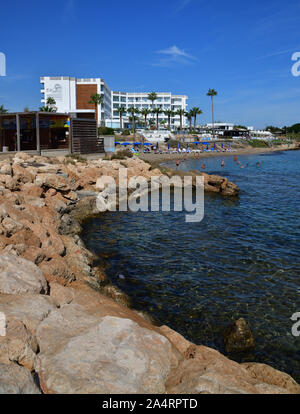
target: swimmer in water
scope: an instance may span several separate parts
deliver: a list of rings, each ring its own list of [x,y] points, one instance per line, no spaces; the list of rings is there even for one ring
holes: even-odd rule
[[[249,166],[247,162],[246,167],[248,167]]]
[[[202,163],[201,168],[204,169],[205,169],[205,165],[206,164]]]
[[[259,167],[260,165],[259,161],[258,163],[257,161],[256,166]]]
[[[235,154],[234,158],[234,161],[237,161],[237,156]]]
[[[176,169],[177,167],[177,170],[180,165],[180,160],[177,160],[176,163]]]
[[[222,159],[221,166],[222,167],[224,168],[225,166],[225,161],[223,160]]]

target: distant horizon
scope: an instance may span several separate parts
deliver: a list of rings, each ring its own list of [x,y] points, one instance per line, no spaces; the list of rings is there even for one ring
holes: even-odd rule
[[[112,4],[100,4],[94,0],[86,0],[84,4],[78,0],[53,1],[45,8],[37,0],[33,0],[30,7],[22,2],[6,3],[0,8],[2,16],[0,53],[6,54],[6,76],[0,76],[0,104],[12,112],[22,111],[26,106],[35,111],[40,107],[40,76],[73,76],[77,78],[102,77],[113,91],[138,92],[167,91],[174,94],[187,95],[189,108],[197,106],[204,112],[197,120],[200,125],[211,122],[210,98],[205,95],[210,87],[216,89],[218,94],[215,98],[215,118],[228,122],[263,129],[269,125],[281,127],[299,123],[300,79],[300,35],[298,20],[300,5],[297,0],[288,0],[283,4],[278,0],[263,0],[258,4],[240,4],[239,0],[230,0],[225,4],[219,0],[166,0],[163,4],[157,0],[153,0],[149,6],[134,2],[127,8],[118,0]],[[24,37],[28,46],[24,47]]]

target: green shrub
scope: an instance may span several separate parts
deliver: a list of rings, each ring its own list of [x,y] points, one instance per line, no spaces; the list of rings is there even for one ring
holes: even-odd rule
[[[112,160],[114,159],[123,160],[127,158],[131,158],[133,155],[131,151],[124,149],[126,150],[123,150],[116,152],[112,155],[111,155],[110,159]]]
[[[98,135],[114,135],[114,130],[113,128],[105,127],[104,128],[103,126],[98,128]]]
[[[128,129],[124,129],[121,134],[122,136],[126,136],[130,135],[130,131]]]
[[[75,162],[75,160],[79,162],[86,162],[87,160],[87,159],[83,157],[79,154],[68,154],[64,157],[69,159],[66,160],[67,163],[71,163],[74,164]]]
[[[263,140],[257,139],[250,139],[252,140],[247,140],[247,143],[253,147],[256,148],[265,148],[269,146],[267,142]]]

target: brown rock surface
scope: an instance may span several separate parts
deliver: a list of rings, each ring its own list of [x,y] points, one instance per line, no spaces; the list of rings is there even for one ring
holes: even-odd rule
[[[249,351],[255,349],[255,342],[252,334],[244,318],[240,318],[229,325],[226,329],[224,333],[224,339],[226,351],[229,353],[233,353]]]

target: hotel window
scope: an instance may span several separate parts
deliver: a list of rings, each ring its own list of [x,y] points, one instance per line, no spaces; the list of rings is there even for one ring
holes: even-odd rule
[[[165,97],[164,100],[166,102],[167,102],[171,99],[169,97]]]
[[[119,101],[119,96],[113,96],[113,101]]]
[[[126,102],[126,97],[121,97],[121,102]]]
[[[129,99],[128,97],[128,102],[133,102],[134,100],[134,98],[130,97]]]

